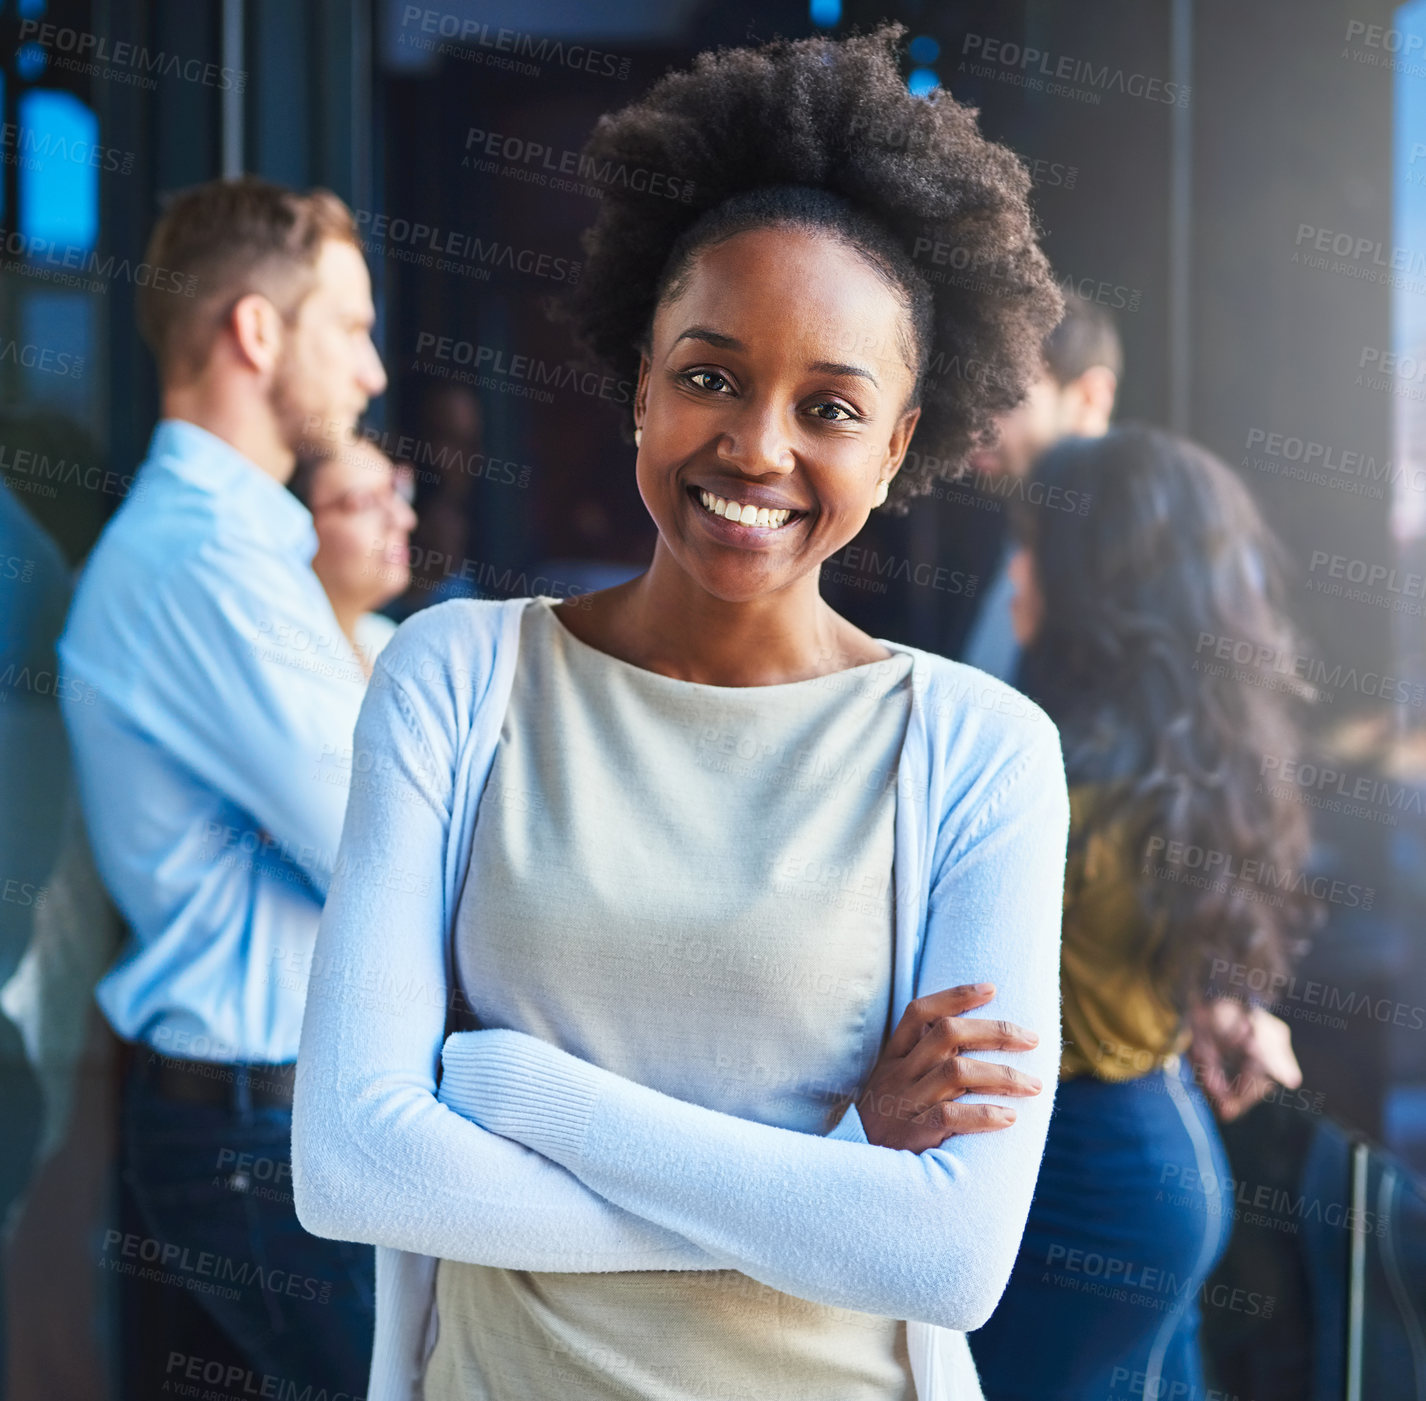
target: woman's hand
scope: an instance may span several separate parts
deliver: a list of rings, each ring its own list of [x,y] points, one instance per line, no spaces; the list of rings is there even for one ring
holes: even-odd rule
[[[976,984],[957,987],[911,1001],[855,1102],[869,1143],[919,1152],[938,1145],[950,1135],[1000,1130],[1015,1122],[1014,1110],[994,1104],[959,1105],[954,1102],[967,1093],[1026,1096],[1042,1092],[1039,1078],[997,1063],[980,1060],[963,1053],[990,1050],[1023,1051],[1038,1045],[1038,1035],[1002,1020],[966,1018],[960,1014],[985,1004],[995,995],[993,984]]]
[[[1188,1053],[1200,1085],[1221,1118],[1229,1123],[1264,1098],[1274,1083],[1296,1090],[1302,1083],[1302,1074],[1291,1047],[1289,1026],[1260,1006],[1248,1007],[1236,999],[1224,997],[1196,1006],[1189,1015],[1193,1038]]]

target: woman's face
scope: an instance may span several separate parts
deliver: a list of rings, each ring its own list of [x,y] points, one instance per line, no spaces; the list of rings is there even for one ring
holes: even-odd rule
[[[695,255],[681,296],[660,303],[653,320],[651,353],[642,360],[634,411],[643,433],[637,464],[638,489],[660,532],[660,543],[692,579],[718,598],[739,602],[778,590],[811,573],[860,531],[875,502],[879,482],[891,479],[901,464],[920,410],[902,411],[915,380],[907,360],[910,318],[897,294],[844,242],[823,234],[771,228],[746,231]],[[791,514],[744,520],[750,507]]]
[[[311,565],[332,601],[340,607],[372,610],[404,591],[409,583],[409,537],[417,517],[398,489],[398,476],[392,462],[370,444],[359,442],[344,447],[317,467],[310,490],[310,506],[319,544]]]
[[[1011,622],[1017,643],[1022,647],[1029,645],[1037,634],[1042,623],[1044,611],[1044,600],[1040,588],[1033,554],[1028,547],[1021,545],[1012,554],[1007,567],[1010,580],[1014,590],[1011,602]]]

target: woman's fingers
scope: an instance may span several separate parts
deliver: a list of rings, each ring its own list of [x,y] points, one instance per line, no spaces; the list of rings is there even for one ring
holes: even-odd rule
[[[1288,1024],[1261,1007],[1254,1007],[1251,1014],[1252,1036],[1249,1045],[1249,1055],[1256,1068],[1286,1088],[1297,1089],[1302,1085],[1302,1072],[1291,1045],[1291,1030]]]
[[[864,1120],[872,1114],[879,1120],[908,1126],[941,1105],[948,1106],[962,1096],[970,1093],[1025,1097],[1039,1094],[1043,1087],[1038,1078],[1011,1067],[970,1057],[949,1056],[938,1059],[918,1078],[912,1079],[909,1059],[907,1063],[908,1080],[894,1088],[876,1088],[869,1091],[858,1104]],[[999,1105],[961,1106],[966,1109],[999,1110]],[[988,1123],[981,1129],[1001,1126],[996,1123]]]
[[[906,1008],[895,1031],[887,1043],[886,1053],[893,1056],[904,1056],[916,1045],[928,1027],[943,1019],[956,1017],[990,1001],[995,992],[994,984],[962,985],[914,999]]]
[[[1024,1051],[1034,1047],[1039,1039],[1026,1029],[1001,1020],[965,1017],[942,1019],[931,1025],[904,1058],[904,1074],[906,1082],[912,1082],[944,1062],[980,1052],[995,1051]]]
[[[914,1101],[921,1098],[928,1105],[970,1093],[983,1094],[1029,1096],[1039,1094],[1043,1088],[1041,1080],[1036,1076],[1012,1067],[970,1056],[952,1056],[943,1058],[931,1065],[922,1076],[911,1085],[907,1095]]]
[[[963,1106],[969,1112],[942,1119],[950,1103],[966,1093],[1031,1096],[1041,1091],[1039,1080],[1016,1069],[966,1056],[962,1052],[1025,1051],[1039,1044],[1037,1033],[1002,1020],[961,1015],[989,1002],[996,993],[992,983],[955,986],[911,1001],[875,1065],[857,1104],[870,1142],[890,1147],[934,1146],[950,1133],[991,1131],[1013,1122],[1013,1112],[996,1105]]]
[[[959,1135],[997,1131],[1008,1127],[1015,1122],[1015,1111],[1007,1107],[991,1104],[965,1105],[942,1101],[921,1115],[909,1126],[905,1146],[918,1153],[940,1145],[946,1138]]]
[[[941,1019],[926,1028],[920,1042],[940,1047],[947,1051],[1028,1050],[1038,1045],[1039,1037],[1034,1031],[1005,1020],[989,1018],[958,1017]]]

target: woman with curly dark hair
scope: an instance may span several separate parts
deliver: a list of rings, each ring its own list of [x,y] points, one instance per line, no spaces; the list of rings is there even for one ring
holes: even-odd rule
[[[1055,727],[1017,692],[953,662],[861,633],[820,599],[819,568],[880,507],[925,493],[931,475],[901,468],[913,435],[928,459],[957,467],[1027,386],[1062,302],[1034,236],[1025,168],[946,94],[908,95],[888,29],[842,42],[818,39],[705,55],[596,128],[587,155],[612,177],[572,314],[577,332],[614,374],[631,378],[636,480],[659,534],[650,569],[630,582],[578,598],[447,602],[406,621],[380,658],[356,734],[350,807],[312,967],[294,1109],[294,1182],[298,1215],[310,1231],[379,1245],[373,1401],[537,1397],[978,1398],[965,1332],[988,1318],[1013,1265],[1046,1135],[1057,1060],[1059,912],[1069,805]],[[935,282],[936,248],[997,269],[995,285]],[[454,1000],[477,1026],[447,1033]],[[890,150],[865,135],[892,129],[903,138]],[[968,377],[946,367],[973,362],[997,373]]]
[[[1196,1076],[1230,1118],[1252,1094],[1230,1071],[1263,1084],[1261,1070],[1298,1083],[1284,1024],[1231,998],[1230,969],[1251,986],[1272,986],[1312,920],[1304,873],[1308,836],[1302,811],[1260,778],[1265,756],[1289,762],[1298,748],[1289,695],[1216,660],[1221,641],[1240,654],[1280,656],[1298,650],[1284,607],[1277,547],[1242,482],[1207,450],[1163,431],[1127,424],[1098,439],[1067,439],[1036,463],[1037,501],[1091,499],[1088,515],[1017,505],[1014,622],[1024,653],[1017,679],[1059,725],[1070,788],[1071,822],[1062,949],[1063,1049],[1056,1109],[1024,1241],[1006,1297],[971,1345],[990,1401],[1096,1401],[1205,1394],[1197,1344],[1200,1290],[1227,1243],[1234,1202],[1225,1154]],[[1031,1326],[1039,1346],[1023,1346]]]

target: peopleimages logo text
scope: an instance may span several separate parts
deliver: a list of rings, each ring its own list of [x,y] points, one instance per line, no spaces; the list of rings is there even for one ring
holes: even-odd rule
[[[421,331],[417,335],[416,355],[430,354],[438,361],[445,361],[458,366],[471,366],[473,370],[541,386],[549,386],[624,403],[630,402],[634,386],[631,381],[580,369],[572,364],[551,362],[523,353],[508,354],[500,348]]]
[[[969,32],[963,41],[962,56],[964,61],[975,60],[1016,72],[1023,78],[1033,74],[1036,81],[1083,84],[1087,89],[1105,92],[1119,91],[1129,96],[1186,108],[1189,102],[1190,87],[1174,81],[1167,81],[1141,73],[1126,73],[1122,68],[1065,55],[1056,56],[1046,50]]]
[[[161,50],[152,52],[146,46],[31,18],[22,18],[19,27],[19,43],[36,45],[91,64],[108,64],[140,74],[173,77],[226,91],[243,92],[246,86],[246,73],[194,58],[187,58]]]
[[[477,18],[456,15],[414,5],[403,7],[402,28],[414,27],[420,34],[453,41],[457,44],[483,48],[594,75],[625,80],[630,75],[629,58],[581,44],[567,44],[563,41],[507,27],[497,27]],[[409,37],[403,31],[402,43]]]
[[[599,159],[571,149],[558,150],[541,142],[530,141],[520,137],[473,127],[468,129],[465,145],[466,159],[484,157],[503,160],[540,174],[575,177],[601,188],[621,188],[687,203],[692,200],[695,183],[663,172],[608,159]]]

